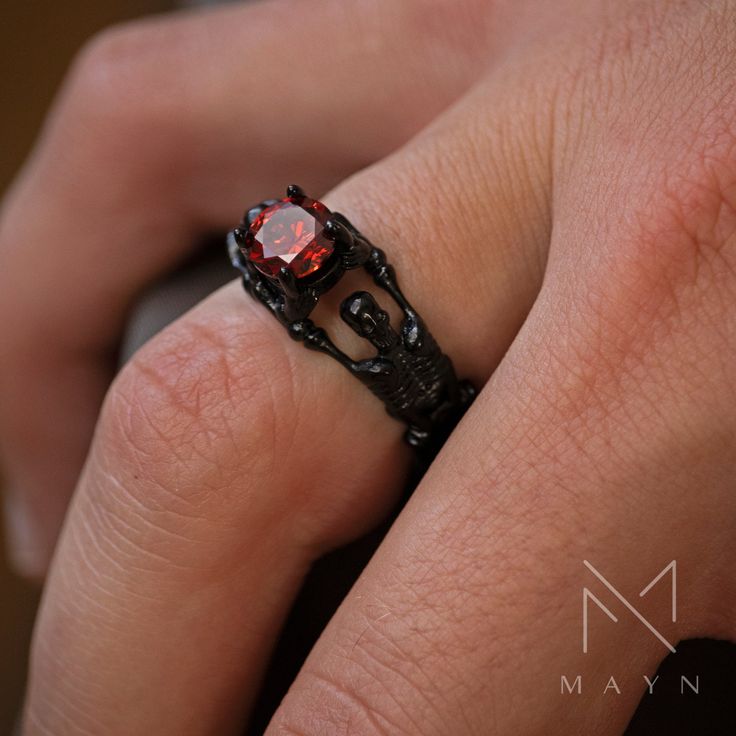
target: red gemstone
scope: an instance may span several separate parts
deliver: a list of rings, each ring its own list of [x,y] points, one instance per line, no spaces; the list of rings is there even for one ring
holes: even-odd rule
[[[264,210],[251,224],[245,239],[245,253],[259,271],[269,276],[277,276],[282,267],[286,267],[299,279],[318,270],[334,251],[334,243],[324,235],[324,226],[331,214],[321,202],[305,197],[284,199]]]

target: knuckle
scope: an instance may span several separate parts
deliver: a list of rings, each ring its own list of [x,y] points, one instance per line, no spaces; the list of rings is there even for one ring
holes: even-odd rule
[[[112,105],[118,110],[125,111],[131,109],[131,101],[136,91],[145,82],[148,65],[146,60],[149,55],[146,40],[142,38],[138,29],[132,26],[116,26],[101,31],[89,41],[79,54],[72,72],[71,82],[72,90],[81,96]]]
[[[279,439],[282,443],[288,427],[287,415],[293,410],[292,374],[282,348],[254,325],[249,327],[235,321],[195,311],[143,347],[120,372],[105,402],[100,429],[105,446],[116,448],[116,465],[122,465],[133,488],[144,487],[149,503],[165,500],[155,495],[165,494],[167,508],[173,503],[189,508],[208,504],[214,489],[241,488],[245,454],[247,458],[249,482],[257,482],[273,470]]]
[[[139,27],[135,25],[122,24],[108,27],[94,35],[81,50],[77,59],[75,70],[78,75],[91,83],[96,80],[106,76],[116,77],[120,71],[137,65],[141,57],[141,52],[145,52],[146,46],[141,40]]]
[[[276,723],[286,732],[344,733],[347,729],[351,733],[371,735],[384,734],[446,733],[452,730],[448,714],[434,705],[443,702],[436,683],[444,680],[446,660],[442,638],[435,628],[426,638],[415,635],[423,628],[436,625],[432,615],[434,603],[430,600],[423,609],[423,598],[410,591],[408,598],[418,600],[415,607],[404,599],[398,609],[377,605],[351,620],[326,663],[305,668],[300,676],[299,688],[293,699],[287,698],[276,716]],[[326,719],[315,721],[314,713],[326,714]],[[426,614],[417,616],[416,607]]]
[[[732,122],[736,106],[736,85],[729,76],[715,72],[725,47],[733,44],[716,32],[712,36],[709,57],[699,60],[695,50],[680,47],[683,39],[659,39],[657,53],[617,60],[616,80],[608,80],[608,100],[598,100],[599,91],[575,99],[575,109],[596,109],[576,138],[606,175],[596,175],[588,197],[597,217],[589,221],[594,233],[587,250],[597,250],[588,308],[622,327],[651,323],[653,319],[672,325],[703,316],[703,306],[714,305],[714,299],[732,301],[736,296],[736,128]],[[676,51],[692,62],[685,72],[664,62]],[[576,181],[585,174],[577,162],[582,157],[573,155],[566,158]],[[677,97],[657,95],[655,90],[680,86]],[[646,60],[647,66],[634,77],[632,71]],[[634,145],[622,146],[633,135]]]
[[[613,248],[607,253],[613,289],[602,303],[613,317],[620,310],[624,319],[632,319],[631,308],[638,309],[640,315],[670,322],[674,319],[680,323],[697,317],[702,323],[703,307],[714,299],[732,301],[736,298],[736,135],[726,130],[695,133],[696,140],[680,160],[663,162],[659,180],[644,191],[640,201],[631,205],[631,217],[621,227]]]
[[[150,21],[138,21],[111,27],[100,32],[89,41],[79,54],[70,73],[63,109],[76,125],[80,117],[84,122],[84,143],[101,147],[103,152],[111,148],[116,157],[115,164],[117,169],[122,146],[145,146],[150,157],[162,156],[185,143],[186,129],[183,102],[192,92],[188,88],[190,75],[183,73],[176,42],[167,25]]]
[[[520,298],[513,308],[522,313],[541,283],[543,271],[542,245],[548,236],[547,202],[538,181],[543,181],[549,168],[546,154],[537,155],[535,141],[546,137],[548,101],[538,87],[525,86],[530,95],[518,95],[519,86],[494,78],[440,118],[397,152],[344,182],[331,195],[330,203],[336,209],[350,212],[354,222],[373,242],[396,245],[391,257],[402,274],[408,292],[415,295],[418,311],[433,311],[434,330],[457,341],[456,353],[472,352],[478,360],[493,362],[500,357],[487,350],[486,332],[460,328],[449,312],[422,302],[423,284],[432,281],[452,290],[456,310],[473,312],[478,293],[487,291],[489,273],[518,271],[520,275],[514,287]],[[488,247],[473,248],[473,258],[453,263],[452,277],[466,288],[452,288],[456,285],[438,265],[442,262],[425,256],[427,239],[440,233],[450,233],[459,241],[474,243],[482,236],[488,239]],[[389,208],[393,216],[378,223],[371,213]],[[514,336],[493,332],[493,339],[503,344]],[[525,108],[518,99],[534,96],[534,104]],[[523,213],[513,205],[521,199],[529,206]],[[496,103],[500,99],[505,103],[491,110],[491,99]],[[515,332],[517,325],[509,319],[508,330]],[[498,201],[511,203],[509,207],[498,208]],[[463,369],[479,372],[477,364]]]
[[[405,736],[417,733],[429,733],[415,727],[407,728],[399,723],[393,714],[387,715],[391,708],[374,704],[372,696],[367,696],[362,689],[345,684],[335,677],[309,670],[302,673],[303,683],[300,687],[307,690],[308,703],[293,707],[288,696],[274,716],[271,726],[275,734],[310,736],[325,736],[349,733],[358,736]],[[386,692],[383,699],[390,699],[390,695]]]

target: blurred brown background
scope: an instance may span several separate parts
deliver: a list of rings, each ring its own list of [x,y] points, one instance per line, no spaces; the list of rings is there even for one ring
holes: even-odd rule
[[[47,109],[72,57],[85,40],[96,31],[110,24],[152,12],[168,9],[175,3],[163,0],[5,0],[0,11],[0,140],[2,144],[0,159],[0,191],[4,192],[32,146]],[[7,566],[4,545],[0,564],[0,734],[11,734],[22,696],[26,672],[27,652],[38,596],[37,590],[14,576]]]

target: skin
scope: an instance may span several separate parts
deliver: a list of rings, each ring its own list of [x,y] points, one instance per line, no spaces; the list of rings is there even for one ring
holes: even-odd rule
[[[695,635],[734,638],[736,371],[732,357],[736,348],[736,13],[729,2],[506,2],[402,0],[282,2],[276,1],[113,28],[82,51],[31,159],[4,203],[0,224],[0,439],[18,567],[43,578],[71,495],[48,575],[33,644],[25,734],[230,734],[242,727],[282,621],[312,560],[375,525],[397,497],[410,460],[398,423],[342,368],[286,339],[281,326],[234,283],[217,292],[142,348],[111,383],[111,358],[128,306],[141,288],[183,256],[199,231],[232,226],[245,206],[295,180],[342,212],[390,255],[406,291],[462,374],[483,389],[315,647],[269,727],[268,734],[620,734],[667,649],[620,606],[615,626],[597,610],[587,655],[580,647],[580,591],[585,586],[614,606],[582,562],[589,559],[672,642]],[[680,574],[677,623],[667,622],[668,586],[636,595],[673,558]],[[584,680],[581,696],[560,696],[560,675]],[[602,695],[611,674],[622,695]]]

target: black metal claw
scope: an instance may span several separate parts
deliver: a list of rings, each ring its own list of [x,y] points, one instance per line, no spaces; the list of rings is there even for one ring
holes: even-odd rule
[[[341,232],[344,228],[336,221],[334,217],[330,217],[324,224],[323,231],[326,237],[330,240],[334,242],[340,238]]]
[[[245,246],[245,238],[246,232],[242,227],[237,227],[231,231],[233,238],[240,249]]]
[[[370,256],[371,246],[358,232],[354,230],[348,221],[338,213],[333,213],[324,226],[324,231],[329,240],[334,241],[336,251],[340,254],[343,268],[347,271],[364,265]]]
[[[277,280],[283,291],[286,296],[291,299],[296,299],[299,294],[296,277],[288,267],[282,266],[277,276]]]
[[[335,218],[331,216],[325,224],[323,231],[328,239],[335,243],[335,247],[338,252],[345,254],[351,251],[355,247],[355,242],[351,232]]]
[[[232,266],[242,273],[245,273],[246,267],[245,258],[241,250],[239,242],[234,230],[229,233],[227,242],[228,253]]]
[[[306,197],[304,190],[299,186],[295,184],[291,184],[287,186],[286,193],[287,198],[302,198]]]

